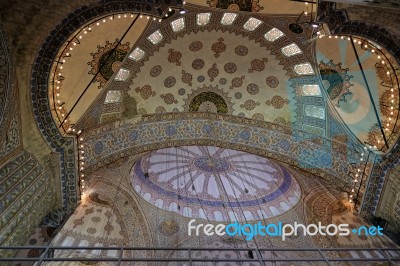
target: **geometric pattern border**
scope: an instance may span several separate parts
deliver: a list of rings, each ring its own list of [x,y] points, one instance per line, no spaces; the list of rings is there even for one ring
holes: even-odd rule
[[[353,167],[350,162],[358,162],[358,152],[340,142],[337,142],[302,131],[293,130],[281,125],[229,115],[195,112],[197,113],[183,113],[144,115],[141,121],[126,120],[108,124],[84,132],[80,135],[84,139],[85,163],[85,171],[91,172],[111,162],[127,156],[171,146],[210,145],[244,151],[274,159],[293,166],[297,168],[301,168],[325,179],[333,185],[347,191],[351,190],[352,181],[349,173]]]

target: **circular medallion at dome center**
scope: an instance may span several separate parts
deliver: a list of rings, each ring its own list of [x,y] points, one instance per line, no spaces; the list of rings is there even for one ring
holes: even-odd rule
[[[193,165],[197,167],[200,170],[205,171],[210,173],[219,172],[223,172],[229,170],[230,166],[229,163],[222,159],[212,157],[208,157],[203,156],[196,158],[193,161]]]

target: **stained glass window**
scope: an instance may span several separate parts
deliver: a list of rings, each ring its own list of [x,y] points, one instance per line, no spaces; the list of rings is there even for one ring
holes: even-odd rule
[[[289,57],[297,54],[302,53],[301,49],[294,43],[291,44],[286,46],[281,49],[282,53],[286,56]]]
[[[177,19],[171,22],[171,26],[174,32],[178,32],[184,29],[185,27],[185,22],[184,18],[181,18]]]
[[[261,20],[251,17],[246,21],[246,22],[243,27],[246,30],[250,31],[254,31],[262,22]]]
[[[133,50],[133,51],[129,56],[129,58],[134,60],[137,61],[141,60],[144,57],[145,53],[141,48],[138,47]]]
[[[229,25],[233,24],[233,23],[235,20],[237,16],[237,14],[235,13],[224,13],[224,14],[221,20],[221,24],[224,25]]]
[[[299,64],[294,66],[294,71],[299,75],[303,75],[314,74],[314,71],[310,63],[305,63],[303,64]]]
[[[284,36],[284,33],[278,29],[277,28],[273,28],[264,35],[264,38],[268,41],[272,42],[278,39],[283,36]]]
[[[306,116],[314,117],[317,118],[321,119],[325,119],[325,109],[323,107],[319,107],[310,105],[306,105],[308,106],[305,106],[305,110],[304,111]]]
[[[303,85],[302,88],[302,92],[304,96],[321,96],[321,93],[319,85],[313,84],[311,85]]]
[[[109,90],[107,93],[105,100],[105,104],[112,103],[117,103],[121,102],[122,99],[121,95],[121,91],[117,90]]]
[[[147,39],[153,44],[155,45],[161,42],[163,38],[163,36],[160,30],[158,30],[154,32],[150,35],[149,35]]]
[[[196,21],[197,25],[202,26],[207,25],[209,23],[211,15],[211,13],[200,13],[196,15],[198,16],[197,17]]]
[[[115,78],[115,80],[120,81],[125,81],[129,78],[130,72],[129,70],[121,68],[118,72]]]

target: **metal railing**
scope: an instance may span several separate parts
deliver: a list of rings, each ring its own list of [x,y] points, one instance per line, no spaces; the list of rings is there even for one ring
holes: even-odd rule
[[[120,266],[122,262],[140,262],[153,263],[160,262],[164,263],[171,262],[181,262],[187,265],[195,265],[200,262],[216,265],[223,262],[239,262],[243,265],[249,265],[244,263],[250,263],[261,265],[279,265],[279,263],[295,262],[314,263],[320,262],[326,265],[331,265],[336,262],[386,262],[390,265],[400,265],[400,248],[197,248],[193,247],[183,248],[161,248],[139,247],[86,247],[40,246],[11,246],[7,247],[0,247],[0,254],[7,251],[16,251],[36,249],[40,251],[38,257],[21,258],[23,257],[0,257],[0,262],[28,262],[37,263],[34,265],[41,265],[46,262],[113,262]],[[218,253],[229,252],[237,255],[238,258],[204,257],[192,254],[196,251]],[[99,251],[96,257],[92,257],[85,251]],[[103,251],[114,251],[113,256],[100,254]],[[177,257],[173,257],[170,252],[186,253]],[[164,254],[157,256],[157,251],[166,252],[170,255]],[[140,252],[141,255],[131,256],[133,251]],[[73,251],[78,251],[80,254],[73,254]],[[71,253],[63,253],[64,250]]]

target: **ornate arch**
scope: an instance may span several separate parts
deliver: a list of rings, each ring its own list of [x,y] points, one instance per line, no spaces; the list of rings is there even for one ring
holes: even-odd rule
[[[48,81],[51,71],[52,63],[61,47],[70,35],[78,29],[97,17],[112,13],[129,12],[142,13],[157,16],[161,16],[168,7],[159,1],[141,1],[114,0],[106,2],[100,1],[87,6],[83,6],[71,13],[58,24],[44,41],[36,57],[32,68],[31,85],[32,106],[35,119],[41,132],[49,146],[59,154],[61,167],[62,192],[63,208],[70,210],[75,207],[79,199],[79,195],[76,190],[77,185],[76,154],[76,145],[75,137],[66,137],[61,134],[53,120],[49,103],[48,92]],[[168,4],[172,6],[182,6],[182,0],[173,0]]]
[[[386,29],[382,26],[370,23],[359,21],[346,21],[338,26],[333,32],[336,34],[357,36],[368,39],[382,46],[393,56],[396,61],[400,64],[400,37]],[[398,140],[392,149],[385,157],[377,159],[371,173],[369,182],[362,207],[362,214],[364,215],[375,214],[378,206],[388,170],[392,169],[396,164],[400,162],[400,141]]]
[[[340,35],[347,35],[356,36],[370,40],[382,46],[393,56],[396,61],[400,64],[400,37],[388,30],[383,26],[367,22],[359,21],[351,21],[344,10],[336,10],[336,3],[324,2],[319,5],[318,9],[319,15],[317,20],[321,22],[327,23],[333,34]],[[371,214],[375,214],[380,200],[381,193],[383,189],[386,177],[390,169],[400,162],[400,139],[399,139],[388,154],[384,157],[377,156],[374,163],[366,190],[361,210],[361,214],[364,216],[370,216]]]

